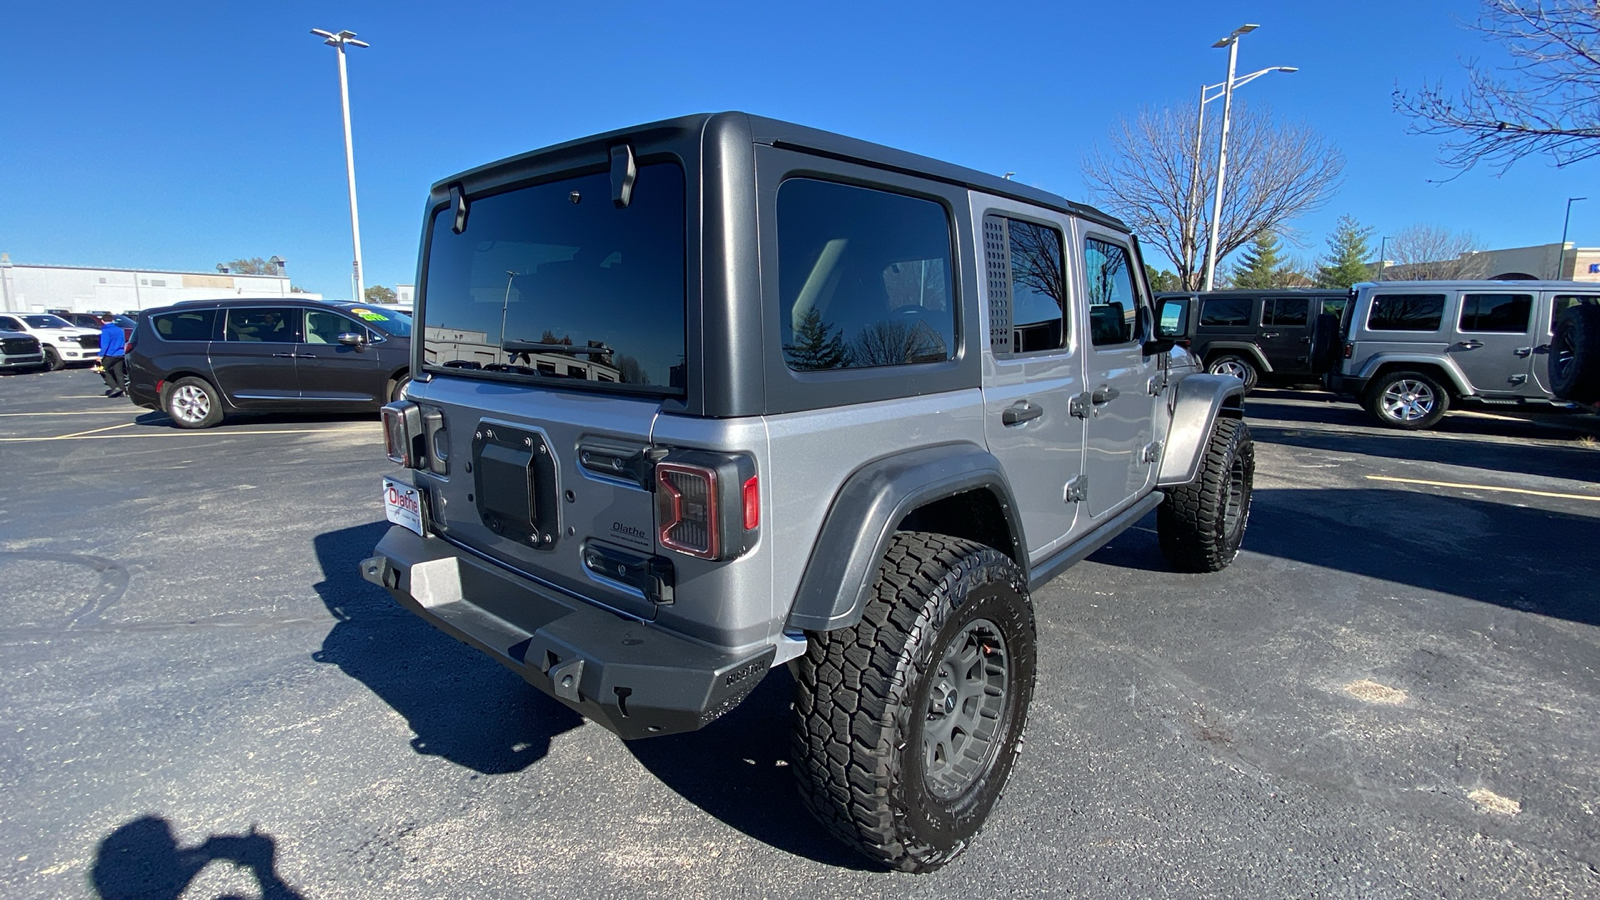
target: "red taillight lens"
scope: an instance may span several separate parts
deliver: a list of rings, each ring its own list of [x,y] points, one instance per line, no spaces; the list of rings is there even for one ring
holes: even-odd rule
[[[1353,354],[1354,346],[1352,342],[1346,342],[1343,347],[1343,358],[1348,359],[1353,358]]]
[[[714,469],[676,463],[661,462],[655,467],[658,489],[656,493],[658,537],[662,546],[699,558],[716,559],[720,548],[717,500],[717,475]]]
[[[743,508],[743,525],[746,531],[754,530],[760,526],[760,513],[759,484],[758,477],[752,476],[744,482],[742,490]]]
[[[384,429],[386,457],[392,462],[403,467],[414,468],[418,467],[417,440],[421,433],[421,410],[413,403],[402,401],[385,405],[381,410]]]

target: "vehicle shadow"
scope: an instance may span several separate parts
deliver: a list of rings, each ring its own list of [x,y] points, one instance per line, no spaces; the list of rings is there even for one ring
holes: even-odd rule
[[[1594,482],[1600,481],[1600,452],[1578,445],[1564,446],[1547,443],[1516,443],[1462,440],[1458,437],[1442,437],[1430,432],[1398,432],[1302,430],[1290,425],[1262,421],[1252,417],[1249,428],[1259,442],[1341,453],[1357,454],[1381,458],[1413,460],[1488,470]],[[1549,431],[1530,424],[1457,419],[1457,423],[1507,426],[1493,432],[1480,431],[1444,430],[1447,435],[1492,433],[1497,436],[1517,436],[1547,440],[1552,436]]]
[[[553,737],[583,724],[583,719],[481,653],[440,632],[394,602],[386,592],[362,579],[357,569],[389,527],[385,521],[318,534],[313,543],[324,578],[314,587],[336,621],[313,660],[335,666],[361,683],[406,719],[416,736],[410,743],[417,753],[437,756],[486,775],[520,771],[546,755]]]
[[[640,763],[668,787],[715,818],[745,834],[782,851],[831,866],[866,871],[883,870],[844,846],[807,812],[798,799],[788,754],[793,681],[785,665],[772,670],[747,700],[713,724],[697,732],[625,742],[628,749]]]
[[[213,834],[200,844],[186,848],[179,845],[170,822],[158,816],[145,815],[121,825],[99,843],[88,877],[97,896],[105,900],[177,900],[210,863],[223,860],[250,872],[259,887],[261,900],[298,900],[303,896],[289,885],[276,872],[276,841],[253,828],[246,834]]]
[[[230,414],[228,418],[211,429],[224,431],[244,425],[296,425],[368,421],[379,422],[379,414],[375,412],[350,412],[346,413],[281,413],[259,414]],[[178,427],[166,413],[158,411],[142,410],[133,420],[139,425],[174,428]]]
[[[1600,518],[1473,499],[1402,490],[1368,489],[1255,490],[1243,550],[1588,625],[1600,625],[1600,601],[1592,559],[1593,548],[1600,547]],[[1168,568],[1159,548],[1154,513],[1088,559],[1104,564],[1148,570]]]
[[[1392,437],[1425,437],[1431,434],[1559,440],[1594,432],[1597,426],[1594,416],[1548,409],[1536,412],[1519,412],[1488,407],[1466,410],[1487,415],[1448,414],[1427,432],[1405,432],[1382,427],[1357,404],[1325,392],[1280,389],[1254,392],[1245,400],[1245,409],[1252,426],[1291,427],[1296,423],[1350,426],[1361,429],[1361,435],[1382,435]],[[1293,403],[1258,401],[1298,401]]]

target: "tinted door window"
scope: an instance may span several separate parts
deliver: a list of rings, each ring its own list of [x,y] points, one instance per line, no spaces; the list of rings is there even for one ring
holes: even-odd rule
[[[622,383],[666,395],[683,394],[686,346],[685,179],[678,163],[640,165],[629,206],[618,208],[611,200],[610,176],[606,171],[473,199],[464,232],[454,233],[454,211],[444,208],[433,215],[422,304],[426,364],[459,371],[491,371],[502,377],[550,379],[564,388],[587,388],[598,382]],[[580,365],[592,378],[580,379],[568,374]]]
[[[1062,232],[1052,227],[996,215],[986,215],[984,220],[991,314],[991,346],[998,355],[1055,350],[1066,346],[1071,320],[1063,313],[1067,306]]]
[[[945,361],[954,356],[956,339],[949,220],[942,204],[868,188],[797,178],[783,182],[777,197],[779,314],[783,353],[788,368],[799,371],[901,365]]]
[[[1531,295],[1519,294],[1468,294],[1463,296],[1459,327],[1460,332],[1526,333],[1531,315],[1533,299]]]
[[[159,338],[170,341],[208,341],[212,339],[217,310],[211,309],[165,313],[151,317],[152,329]]]
[[[1369,331],[1401,331],[1432,332],[1440,329],[1446,298],[1441,294],[1386,294],[1373,297],[1367,325]]]
[[[1253,302],[1250,298],[1217,298],[1202,300],[1200,325],[1215,327],[1249,327],[1251,318]]]
[[[224,340],[232,342],[259,343],[298,343],[300,339],[300,310],[291,308],[228,309]]]
[[[337,344],[339,333],[356,333],[368,338],[369,333],[367,328],[342,315],[320,310],[306,310],[306,319],[305,344]]]
[[[1091,340],[1096,347],[1133,342],[1138,312],[1138,296],[1133,283],[1133,273],[1128,250],[1124,247],[1090,237],[1085,243],[1085,274],[1090,306]]]
[[[1307,324],[1310,305],[1309,298],[1274,298],[1264,301],[1263,326],[1286,327],[1303,327]]]

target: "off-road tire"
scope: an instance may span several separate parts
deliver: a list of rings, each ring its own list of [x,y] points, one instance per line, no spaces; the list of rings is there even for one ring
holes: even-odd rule
[[[1252,492],[1254,463],[1253,439],[1244,421],[1219,417],[1213,429],[1195,478],[1186,484],[1168,490],[1166,498],[1158,508],[1157,525],[1160,546],[1168,561],[1177,569],[1188,572],[1214,572],[1223,569],[1238,555],[1248,522]]]
[[[897,533],[882,561],[859,625],[809,636],[808,652],[798,661],[793,754],[801,800],[841,840],[881,865],[909,872],[933,871],[955,857],[979,831],[1010,774],[1021,743],[1035,676],[1035,622],[1022,569],[997,550],[971,541],[930,533]],[[978,761],[966,775],[957,771],[969,757],[940,751],[940,732],[978,708],[990,713],[963,739],[952,731],[943,749],[975,747]],[[963,662],[949,663],[959,643]],[[939,716],[930,707],[938,697]]]
[[[1254,361],[1244,356],[1233,353],[1224,353],[1213,358],[1207,366],[1207,371],[1212,374],[1227,374],[1241,377],[1247,393],[1254,390],[1259,380],[1259,372]]]
[[[1337,366],[1342,343],[1340,339],[1340,317],[1329,313],[1322,313],[1315,318],[1311,334],[1308,360],[1311,371],[1319,376],[1331,371]]]
[[[1600,305],[1583,304],[1566,309],[1557,321],[1547,360],[1549,382],[1552,392],[1558,399],[1587,404],[1600,403]]]
[[[221,422],[223,418],[222,402],[216,390],[205,380],[195,377],[184,377],[167,387],[163,399],[163,408],[177,427],[187,429],[201,429],[211,427]]]
[[[1363,398],[1364,408],[1382,425],[1403,430],[1425,430],[1438,423],[1450,408],[1451,397],[1447,389],[1432,375],[1416,371],[1392,371],[1372,380]]]
[[[63,359],[53,347],[45,346],[43,350],[44,364],[41,370],[46,372],[58,370],[64,367]]]

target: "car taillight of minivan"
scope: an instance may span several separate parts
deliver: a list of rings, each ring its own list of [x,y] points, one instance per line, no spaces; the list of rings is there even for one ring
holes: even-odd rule
[[[754,544],[760,525],[759,483],[753,460],[746,456],[695,451],[673,451],[655,465],[656,522],[657,538],[664,548],[705,560],[729,560],[739,557]]]

